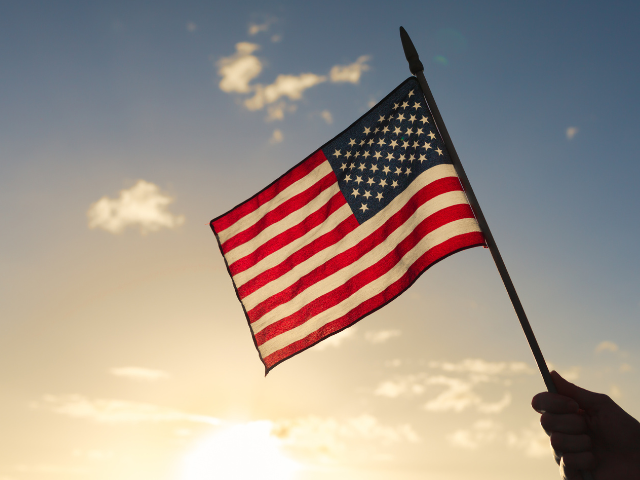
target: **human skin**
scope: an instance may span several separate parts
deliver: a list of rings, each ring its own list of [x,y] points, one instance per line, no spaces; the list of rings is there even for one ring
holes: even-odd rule
[[[541,416],[541,425],[550,437],[551,445],[563,479],[570,480],[584,480],[580,472],[586,470],[591,471],[594,480],[640,480],[640,423],[625,411],[606,395],[585,390],[565,380],[554,370],[551,374],[558,393],[542,392],[532,398],[532,406]]]

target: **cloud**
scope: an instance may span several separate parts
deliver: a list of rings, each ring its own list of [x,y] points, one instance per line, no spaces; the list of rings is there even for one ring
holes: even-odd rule
[[[477,420],[470,429],[460,429],[455,431],[447,436],[447,440],[454,446],[462,448],[475,450],[483,444],[489,443],[495,441],[499,436],[502,430],[502,426],[490,419]]]
[[[357,327],[350,327],[338,333],[327,338],[314,346],[313,349],[315,352],[323,351],[329,348],[336,348],[340,346],[343,342],[349,339],[353,338],[357,330]]]
[[[31,474],[31,473],[42,474],[53,474],[76,475],[83,475],[89,473],[89,472],[86,468],[78,467],[63,466],[47,464],[33,465],[20,464],[13,467],[16,472]]]
[[[137,367],[120,367],[110,369],[109,371],[112,375],[124,377],[137,380],[153,381],[170,377],[169,373],[159,370]]]
[[[256,23],[250,23],[248,30],[248,35],[253,36],[261,32],[267,32],[272,24],[277,20],[274,18],[268,18],[265,22],[260,24]]]
[[[603,341],[596,346],[595,351],[596,353],[600,353],[604,351],[608,351],[615,352],[619,349],[618,345],[613,342],[609,341]]]
[[[253,53],[260,48],[259,45],[247,42],[241,42],[236,44],[236,53],[229,57],[223,57],[217,63],[218,69],[218,73],[222,78],[219,84],[219,88],[223,91],[229,93],[249,93],[253,89],[248,84],[262,72],[262,62]]]
[[[621,372],[628,372],[633,371],[633,367],[630,365],[626,363],[622,363],[619,368]]]
[[[276,34],[271,37],[271,41],[274,43],[277,43],[281,41],[282,39],[282,35]]]
[[[572,140],[579,130],[577,127],[568,127],[566,131],[566,136],[568,140]]]
[[[284,137],[280,129],[275,129],[270,140],[270,143],[273,144],[281,143]]]
[[[490,362],[480,359],[466,359],[456,363],[437,361],[433,361],[428,364],[432,368],[438,368],[448,372],[473,373],[489,375],[524,374],[532,374],[536,371],[527,364],[523,362]]]
[[[615,399],[620,399],[618,398],[622,397],[622,392],[618,386],[614,384],[615,385],[611,385],[609,392],[609,396]]]
[[[327,76],[318,75],[311,73],[303,73],[299,75],[286,75],[282,74],[277,76],[275,82],[266,86],[259,84],[255,85],[254,90],[254,96],[244,101],[244,105],[250,110],[259,110],[285,96],[292,100],[300,100],[304,91],[314,86],[327,80]]]
[[[203,423],[215,425],[221,423],[218,419],[208,416],[192,414],[151,404],[131,402],[123,400],[107,399],[89,399],[80,395],[67,395],[63,396],[45,395],[42,401],[33,403],[32,407],[76,418],[88,419],[101,423],[128,423],[151,422],[171,422],[182,421]]]
[[[87,213],[89,229],[100,228],[114,234],[121,233],[127,226],[138,226],[143,234],[165,228],[173,229],[184,223],[184,215],[174,215],[165,209],[173,202],[173,198],[161,192],[157,185],[140,179],[134,186],[129,189],[121,190],[119,198],[113,199],[105,196],[90,206]]]
[[[186,24],[186,28],[188,32],[195,32],[197,29],[197,25],[193,22],[189,22]]]
[[[292,104],[288,104],[284,101],[281,101],[267,107],[268,116],[267,114],[266,121],[268,122],[276,120],[284,120],[285,112],[292,113],[297,110],[297,106]]]
[[[365,339],[374,345],[384,343],[390,339],[401,335],[401,330],[381,330],[379,331],[370,331],[365,334]]]
[[[549,457],[552,451],[549,440],[549,438],[540,426],[538,421],[534,420],[529,428],[524,428],[517,432],[507,432],[506,437],[507,445],[512,448],[522,450],[527,457],[538,458]]]
[[[443,385],[448,388],[442,392],[435,398],[427,402],[424,406],[426,410],[435,412],[450,411],[460,412],[471,406],[478,405],[482,405],[482,400],[480,396],[473,391],[474,384],[460,379],[443,376],[435,376],[427,380],[427,385]]]
[[[324,119],[327,124],[332,124],[333,122],[333,117],[330,111],[326,110],[323,110],[320,114],[320,116]]]
[[[358,84],[361,76],[363,72],[369,70],[369,67],[366,62],[370,60],[372,57],[364,55],[359,57],[355,62],[349,65],[336,65],[332,67],[329,74],[331,82],[337,83],[346,82],[356,84]]]

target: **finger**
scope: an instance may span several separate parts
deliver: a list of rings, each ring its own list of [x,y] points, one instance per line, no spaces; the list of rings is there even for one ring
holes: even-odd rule
[[[596,409],[606,402],[611,399],[605,395],[589,391],[573,384],[569,382],[562,377],[555,371],[550,372],[554,382],[554,383],[559,394],[573,399],[582,407],[586,409]]]
[[[562,459],[561,466],[563,465],[566,469],[580,471],[589,471],[594,469],[596,465],[595,457],[592,452],[582,452],[578,453],[563,453]]]
[[[560,463],[560,476],[562,480],[585,480],[580,470],[576,470],[565,466],[564,464]]]
[[[587,426],[583,417],[577,414],[557,414],[545,413],[541,415],[540,422],[544,430],[549,434],[552,432],[556,432],[575,435],[582,434],[587,432]]]
[[[577,453],[590,451],[591,447],[591,440],[589,436],[584,434],[576,435],[566,434],[557,432],[553,432],[550,437],[550,440],[553,450],[566,453]]]
[[[579,408],[578,403],[574,400],[568,397],[558,394],[543,392],[534,396],[532,400],[532,405],[533,409],[540,413],[548,412],[557,414],[576,413]]]

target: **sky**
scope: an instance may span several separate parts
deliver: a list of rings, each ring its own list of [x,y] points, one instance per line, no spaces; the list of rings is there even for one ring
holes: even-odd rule
[[[51,2],[6,0],[0,18],[0,214],[0,480],[245,480],[259,475],[264,479],[426,480],[558,478],[557,469],[530,399],[545,388],[488,250],[477,248],[461,252],[434,266],[398,299],[354,326],[278,366],[266,377],[208,221],[247,199],[342,131],[410,75],[397,30],[407,28],[425,66],[425,74],[549,365],[584,388],[608,394],[633,416],[640,417],[640,295],[638,158],[640,58],[637,2],[551,1],[263,2],[169,1]]]

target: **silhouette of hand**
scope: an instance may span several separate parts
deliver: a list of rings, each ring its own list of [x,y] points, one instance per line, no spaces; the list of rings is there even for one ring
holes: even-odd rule
[[[541,416],[541,425],[550,437],[551,445],[563,479],[570,480],[583,480],[579,470],[590,470],[595,480],[640,480],[640,423],[627,413],[606,395],[588,391],[568,382],[554,371],[551,372],[558,394],[545,392],[535,395],[532,400],[532,406]]]

